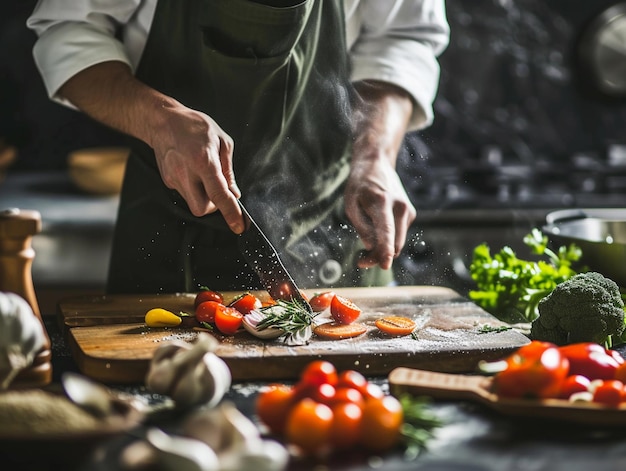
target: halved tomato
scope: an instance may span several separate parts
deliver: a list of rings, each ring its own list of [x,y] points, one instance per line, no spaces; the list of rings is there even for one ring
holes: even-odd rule
[[[234,335],[242,325],[244,315],[238,310],[229,306],[220,305],[215,313],[215,324],[219,331],[226,335]]]
[[[309,303],[314,312],[321,312],[329,308],[332,300],[335,295],[334,291],[325,291],[327,292],[322,292],[314,294],[309,301]]]
[[[227,306],[234,308],[244,315],[248,314],[252,310],[261,308],[263,305],[261,301],[256,296],[251,293],[243,293],[230,302]]]
[[[331,301],[330,308],[332,318],[338,323],[345,324],[350,324],[358,319],[361,312],[360,308],[350,300],[342,296],[335,294]]]

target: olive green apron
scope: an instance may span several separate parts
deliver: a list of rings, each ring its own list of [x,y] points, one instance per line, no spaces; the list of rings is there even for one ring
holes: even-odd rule
[[[301,287],[350,286],[386,283],[377,270],[359,270],[355,264],[355,256],[362,247],[353,228],[344,219],[342,193],[349,169],[350,143],[350,95],[342,3],[334,0],[279,0],[260,2],[244,0],[159,0],[144,53],[136,74],[140,80],[189,107],[207,113],[235,140],[234,170],[245,204],[280,252],[283,261]],[[241,258],[234,236],[218,212],[201,218],[193,217],[179,194],[163,186],[151,148],[138,143],[129,160],[120,201],[107,287],[108,293],[189,292],[203,285],[220,290],[260,289],[259,280]]]

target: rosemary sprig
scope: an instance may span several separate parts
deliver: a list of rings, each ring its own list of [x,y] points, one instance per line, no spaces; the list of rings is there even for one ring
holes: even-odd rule
[[[410,394],[404,394],[398,398],[402,406],[404,417],[404,422],[401,429],[401,434],[405,449],[405,457],[410,460],[418,456],[427,446],[428,442],[434,435],[434,431],[443,425],[443,421],[439,418],[428,407],[431,399],[424,397],[416,397]]]
[[[291,301],[277,300],[276,304],[261,308],[260,310],[264,315],[264,319],[257,324],[257,329],[262,330],[272,327],[282,329],[286,335],[290,335],[307,328],[312,324],[315,314],[311,314],[306,308],[296,301]]]
[[[490,326],[486,324],[484,324],[479,328],[478,332],[479,334],[494,333],[504,332],[505,331],[512,330],[512,326]]]

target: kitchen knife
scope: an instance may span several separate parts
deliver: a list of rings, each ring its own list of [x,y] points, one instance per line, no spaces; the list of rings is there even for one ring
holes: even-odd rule
[[[295,301],[302,305],[308,311],[312,313],[312,308],[303,296],[292,277],[285,268],[276,250],[246,209],[241,201],[239,202],[244,218],[246,229],[238,236],[238,245],[241,252],[247,261],[257,274],[265,288],[274,300]]]

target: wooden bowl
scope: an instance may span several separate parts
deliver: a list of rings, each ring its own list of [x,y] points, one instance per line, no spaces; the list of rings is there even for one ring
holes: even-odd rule
[[[126,164],[131,149],[123,147],[111,147],[109,148],[99,148],[83,149],[75,151],[69,154],[68,159],[68,167],[70,176],[75,185],[82,190],[86,192],[101,195],[115,195],[120,193]]]

